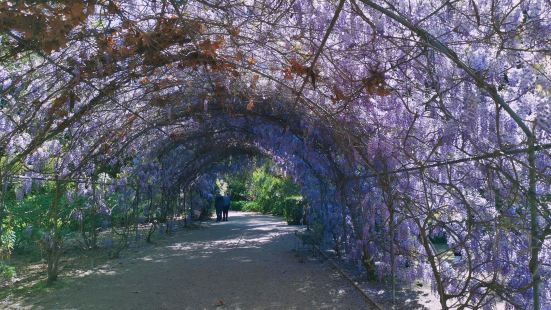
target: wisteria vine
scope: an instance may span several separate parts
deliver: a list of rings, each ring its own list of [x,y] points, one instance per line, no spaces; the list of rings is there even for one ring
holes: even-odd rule
[[[550,205],[551,201],[551,2],[544,0],[375,1],[367,0],[316,1],[310,0],[282,1],[87,1],[1,2],[0,7],[0,176],[2,199],[0,217],[6,217],[4,202],[7,191],[15,187],[19,199],[46,180],[55,181],[55,196],[49,214],[52,225],[46,242],[55,265],[59,254],[55,222],[67,196],[85,195],[100,213],[109,214],[92,191],[100,173],[109,173],[112,179],[105,190],[120,194],[120,205],[129,207],[145,194],[162,196],[168,206],[184,188],[197,187],[207,193],[213,185],[213,173],[246,166],[247,156],[263,156],[271,159],[296,180],[313,209],[310,220],[322,223],[324,247],[335,249],[342,258],[358,262],[373,281],[391,275],[394,282],[429,278],[443,308],[492,308],[503,302],[510,308],[548,309],[551,305]],[[240,159],[233,165],[224,164],[229,155]],[[446,241],[446,250],[436,249],[437,240]],[[72,213],[78,219],[87,207]],[[128,216],[128,221],[141,221],[137,215]]]

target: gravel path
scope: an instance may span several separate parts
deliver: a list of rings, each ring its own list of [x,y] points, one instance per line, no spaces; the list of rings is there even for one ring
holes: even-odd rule
[[[47,309],[369,309],[363,298],[352,286],[325,263],[297,256],[293,250],[296,246],[295,227],[288,226],[279,219],[271,216],[231,212],[229,222],[207,224],[207,228],[177,233],[158,246],[143,248],[92,272],[85,273],[76,281],[52,292],[19,301],[18,308]]]

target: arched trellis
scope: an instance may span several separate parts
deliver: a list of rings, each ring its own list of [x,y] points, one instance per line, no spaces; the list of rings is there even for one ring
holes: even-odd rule
[[[15,150],[0,179],[9,179],[14,168],[45,141],[61,138],[71,140],[69,154],[51,154],[78,162],[77,170],[54,172],[66,178],[85,177],[97,164],[108,165],[112,159],[124,163],[132,157],[118,158],[124,153],[136,155],[173,131],[158,100],[170,92],[191,98],[196,115],[216,109],[219,89],[238,89],[242,108],[252,100],[251,111],[262,108],[259,98],[275,90],[265,85],[272,82],[288,96],[284,109],[304,115],[313,131],[326,125],[327,144],[331,160],[334,174],[342,173],[336,191],[355,210],[378,211],[385,206],[414,224],[403,226],[422,241],[424,223],[447,222],[449,229],[468,231],[460,246],[485,249],[472,244],[484,242],[502,250],[508,256],[530,250],[530,258],[517,257],[504,263],[490,253],[479,260],[505,280],[485,279],[482,268],[467,275],[441,275],[447,263],[426,246],[414,248],[421,261],[430,262],[433,276],[443,309],[456,302],[475,307],[493,302],[495,295],[518,307],[529,307],[527,295],[532,286],[534,307],[539,307],[539,284],[549,285],[549,277],[541,281],[549,254],[541,248],[551,231],[544,191],[550,190],[545,147],[550,140],[540,125],[545,120],[536,103],[546,95],[536,89],[549,83],[548,64],[539,62],[548,55],[549,5],[547,1],[519,1],[512,6],[507,3],[460,1],[449,3],[386,1],[359,1],[329,2],[295,1],[288,5],[284,2],[258,1],[254,7],[230,2],[220,7],[204,1],[184,7],[173,1],[163,1],[163,12],[155,2],[143,2],[142,10],[149,13],[143,23],[121,23],[133,19],[136,7],[122,2],[120,11],[112,8],[96,11],[76,7],[77,19],[67,18],[61,23],[71,23],[60,35],[63,39],[52,43],[47,36],[35,36],[28,28],[3,25],[10,47],[2,59],[18,59],[30,51],[45,60],[45,64],[30,67],[29,77],[45,83],[18,98],[26,104],[9,111],[21,115],[20,125],[1,138],[2,145],[13,146],[12,137],[21,138],[31,128],[31,143]],[[514,249],[499,245],[498,239],[515,240],[506,232],[499,238],[485,230],[469,230],[490,222],[502,230],[506,221],[514,223],[531,242]],[[76,36],[83,21],[96,16],[112,21],[121,28],[101,27],[89,37]],[[510,266],[529,266],[530,284],[513,281],[526,278],[522,272],[510,274]],[[395,238],[389,239],[379,253],[394,252]],[[75,90],[84,98],[75,103],[65,90]],[[85,128],[89,115],[103,130]],[[8,18],[17,10],[8,2],[3,5]],[[529,215],[515,209],[526,202],[530,207]],[[235,83],[220,76],[239,76],[242,83]],[[75,141],[80,138],[92,149],[80,148]],[[17,81],[28,69],[21,60],[23,74],[11,74]],[[119,138],[125,130],[136,139]],[[223,38],[203,33],[205,27]],[[42,5],[32,11],[40,18]],[[221,20],[232,20],[241,26],[226,24]],[[461,220],[444,217],[454,212]],[[160,136],[144,131],[148,126]],[[34,114],[45,127],[34,123]],[[382,265],[395,260],[383,257]],[[115,144],[133,148],[127,152]],[[457,285],[456,278],[469,279]],[[126,116],[138,120],[125,123]],[[451,271],[463,272],[461,265]],[[260,77],[256,86],[253,73]]]
[[[120,146],[127,146],[135,139],[142,140],[137,144],[148,150],[156,149],[154,141],[171,141],[175,140],[183,144],[187,144],[192,150],[201,145],[201,138],[219,135],[223,138],[225,133],[237,133],[237,138],[242,137],[261,138],[261,131],[254,131],[258,126],[266,123],[275,124],[279,129],[286,128],[298,140],[304,136],[301,132],[301,127],[295,125],[301,122],[287,122],[268,113],[250,112],[241,105],[243,116],[233,115],[229,120],[225,120],[224,116],[227,111],[222,108],[217,108],[216,103],[212,103],[207,112],[197,106],[193,109],[191,114],[183,114],[181,119],[176,116],[172,119],[164,118],[157,119],[158,123],[156,126],[147,126],[142,130],[130,131],[133,133],[128,140],[112,140],[111,143],[122,142]],[[364,198],[355,194],[369,192],[369,188],[378,184],[366,182],[363,176],[356,176],[346,160],[341,166],[337,156],[328,156],[332,165],[339,168],[331,170],[341,175],[343,182],[336,181],[335,190],[340,191],[338,201],[342,203],[337,209],[343,210],[341,218],[344,223],[348,218],[358,222],[351,222],[352,232],[362,245],[358,247],[363,251],[359,256],[363,258],[365,265],[373,269],[374,257],[371,253],[376,252],[373,248],[373,238],[357,238],[365,233],[364,225],[368,225],[362,218],[361,208]],[[147,135],[151,132],[158,133],[158,126],[165,126],[164,132],[172,124],[182,120],[191,121],[194,126],[198,124],[203,124],[192,128],[197,131],[188,130],[189,134],[182,140],[178,141],[178,135],[163,134],[164,140],[160,139],[157,134]],[[336,155],[331,152],[337,150],[334,146],[339,144],[333,140],[317,143],[313,143],[315,152],[322,151],[322,154]],[[345,148],[343,158],[350,158],[351,154]],[[117,151],[124,153],[125,149],[121,147]],[[353,244],[358,240],[352,240],[348,242]],[[388,175],[379,171],[377,174]],[[241,118],[244,125],[239,123]],[[106,156],[100,152],[99,156]],[[384,255],[378,259],[385,259]],[[238,126],[231,121],[236,121]],[[386,244],[383,238],[382,244]],[[305,146],[304,141],[300,143]],[[148,121],[145,125],[150,125]],[[346,223],[341,226],[346,227]],[[279,131],[280,134],[285,131]]]
[[[171,158],[167,161],[171,167],[182,165],[190,165],[192,169],[180,171],[181,178],[195,178],[198,173],[196,169],[201,170],[221,157],[227,156],[228,145],[231,145],[232,155],[236,147],[244,152],[243,145],[253,146],[258,149],[263,149],[262,153],[268,157],[276,156],[280,158],[280,164],[286,165],[291,170],[290,174],[295,175],[299,184],[316,182],[320,184],[318,188],[314,189],[315,197],[310,193],[305,193],[317,209],[323,209],[329,203],[337,213],[342,215],[340,220],[335,219],[333,226],[347,227],[344,218],[352,212],[341,207],[341,205],[334,194],[338,181],[335,177],[343,175],[333,157],[337,151],[333,143],[325,141],[313,141],[305,144],[302,130],[297,126],[300,122],[292,122],[288,119],[284,119],[267,113],[262,114],[260,111],[250,112],[243,108],[242,114],[234,110],[232,118],[227,121],[225,110],[212,107],[207,115],[202,111],[198,112],[198,117],[205,118],[204,125],[180,135],[173,135],[161,142],[153,149],[152,154],[160,159],[166,157]],[[320,154],[321,158],[313,158],[316,162],[311,162],[302,151],[310,148],[313,154]],[[278,147],[283,144],[289,145],[293,143],[297,145],[295,154],[286,153],[288,149]],[[296,168],[288,156],[299,158],[302,168]],[[305,173],[298,170],[308,170],[312,177],[306,180],[302,177]],[[326,231],[333,234],[333,239],[347,240],[351,238],[335,236],[335,232]],[[191,159],[182,155],[185,149],[190,151]],[[345,234],[355,229],[339,228]],[[180,184],[183,179],[176,179],[175,184]],[[210,153],[215,154],[215,159],[210,159]],[[193,166],[199,162],[200,169]],[[202,164],[203,160],[207,160],[207,164]],[[182,120],[175,118],[175,123]]]

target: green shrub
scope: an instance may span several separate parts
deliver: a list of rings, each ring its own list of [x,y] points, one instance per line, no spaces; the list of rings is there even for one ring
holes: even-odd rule
[[[255,212],[262,212],[262,209],[260,205],[255,201],[245,201],[243,204],[242,211]]]
[[[230,206],[231,210],[236,211],[244,211],[244,205],[249,201],[244,200],[240,200],[234,201],[232,199]]]
[[[284,207],[283,216],[287,223],[291,225],[296,225],[301,224],[303,217],[304,211],[304,207],[303,200],[301,196],[292,196],[286,198],[283,203]]]
[[[0,281],[11,281],[16,275],[16,271],[15,267],[11,266],[8,265],[2,262],[0,262]]]
[[[225,178],[232,193],[233,202],[231,206],[232,210],[257,212],[282,216],[290,224],[301,224],[303,216],[304,203],[298,187],[290,178],[277,175],[272,164],[268,163],[254,169],[250,172],[227,176]]]
[[[14,235],[10,236],[13,240],[15,250],[24,250],[30,247],[36,246],[36,241],[42,237],[44,233],[48,231],[49,223],[49,219],[48,212],[55,194],[55,189],[52,181],[40,186],[33,185],[32,189],[23,199],[18,200],[13,197],[6,202],[6,208],[10,215],[12,227]],[[57,225],[59,225],[63,235],[69,233],[69,228],[68,226],[73,205],[69,203],[64,196],[59,204],[63,207],[59,208]],[[4,230],[8,226],[6,222],[3,224]],[[4,242],[5,236],[2,237]]]

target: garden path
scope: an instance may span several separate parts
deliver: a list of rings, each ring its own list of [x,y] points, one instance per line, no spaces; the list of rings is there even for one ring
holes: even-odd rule
[[[156,246],[141,248],[134,252],[130,251],[122,258],[83,274],[79,278],[49,293],[21,300],[11,307],[39,309],[334,309],[369,309],[362,296],[344,279],[326,263],[299,256],[292,250],[296,247],[295,227],[287,225],[276,217],[249,213],[231,212],[229,222],[207,223],[207,228],[177,232]]]

